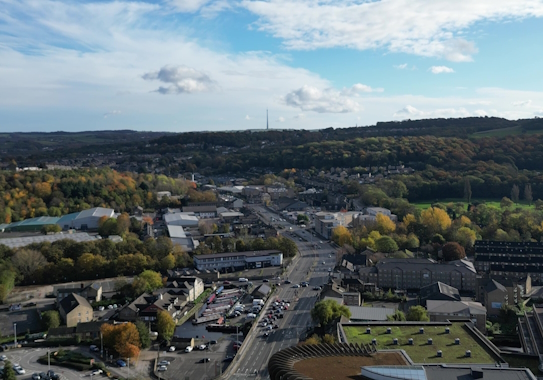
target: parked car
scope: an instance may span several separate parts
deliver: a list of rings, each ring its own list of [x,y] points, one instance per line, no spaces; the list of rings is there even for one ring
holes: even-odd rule
[[[164,366],[159,366],[157,369],[158,372],[162,372],[167,371],[167,366],[166,366],[162,365]]]
[[[269,332],[266,331],[263,335],[264,338],[269,337]]]
[[[185,352],[188,353],[192,352],[193,348],[192,346],[188,346],[185,348]]]
[[[215,340],[210,340],[208,344],[213,345],[219,343]]]
[[[32,380],[39,380],[41,379],[39,374],[37,373],[33,373],[32,376]]]
[[[293,283],[289,280],[283,281],[287,284],[289,284]]]
[[[300,285],[298,284],[296,284],[291,287],[293,288],[300,288]]]
[[[230,362],[234,359],[233,358],[232,356],[227,356],[227,358],[226,356],[224,360],[223,358],[223,362]]]
[[[276,323],[273,327],[273,329],[278,329],[279,327]]]
[[[18,364],[14,364],[13,367],[14,371],[19,375],[25,374],[27,372]]]
[[[92,345],[89,347],[90,351],[95,352],[101,351],[100,350],[96,345]]]
[[[7,356],[5,355],[1,355],[0,357],[0,361],[4,361],[7,360]]]
[[[170,346],[168,350],[170,352],[174,352],[176,349],[176,347],[174,346]]]
[[[225,285],[229,285],[232,283],[228,281],[224,281],[223,284]]]
[[[99,306],[98,309],[99,311],[103,311],[105,309],[104,306]]]
[[[104,372],[100,369],[97,369],[93,371],[90,373],[94,376],[96,376],[101,374]]]
[[[209,358],[203,358],[198,362],[201,363],[207,363],[211,361],[211,359]]]
[[[42,373],[39,373],[40,379],[43,380],[50,380],[49,376],[44,372],[40,372]]]
[[[270,281],[268,279],[265,279],[262,281],[266,283]]]
[[[206,350],[207,348],[208,347],[204,344],[203,344],[199,346],[199,350]]]
[[[120,367],[126,367],[127,363],[126,365],[126,362],[123,360],[120,359],[116,361],[116,364]]]
[[[59,379],[59,375],[54,372],[55,371],[50,370],[48,372],[47,370],[47,375],[49,378],[49,379],[53,380],[57,380]]]
[[[159,366],[165,366],[170,365],[170,362],[166,360],[162,360],[158,363],[156,364]]]
[[[317,291],[322,289],[319,287],[321,286],[317,286],[313,287],[313,290],[317,290]]]

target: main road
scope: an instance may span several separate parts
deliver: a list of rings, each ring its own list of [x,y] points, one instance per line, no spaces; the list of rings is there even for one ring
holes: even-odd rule
[[[327,282],[329,270],[334,268],[335,262],[334,249],[328,244],[320,241],[312,233],[305,229],[300,229],[287,222],[279,220],[276,224],[284,226],[283,236],[293,239],[296,243],[300,252],[300,256],[281,281],[281,286],[277,287],[277,292],[271,297],[290,301],[290,309],[284,312],[284,318],[277,319],[278,329],[273,330],[269,337],[264,337],[264,329],[259,326],[256,332],[257,337],[249,341],[243,357],[233,378],[250,378],[265,379],[269,378],[267,368],[268,359],[276,352],[298,343],[300,337],[312,324],[310,312],[317,299],[318,291],[312,289],[316,286],[321,286]],[[262,207],[256,206],[260,217],[269,223],[272,217],[276,219],[280,218]],[[294,287],[304,281],[310,282],[308,287]],[[285,280],[290,280],[291,284],[284,283]]]

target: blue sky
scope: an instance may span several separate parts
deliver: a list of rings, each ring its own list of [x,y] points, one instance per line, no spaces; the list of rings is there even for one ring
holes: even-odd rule
[[[495,116],[513,119],[543,116],[543,0],[462,0],[446,1],[408,0],[266,0],[158,0],[152,1],[0,0],[0,131],[69,131],[119,129],[167,131],[228,130],[263,128],[268,107],[271,128],[313,129],[373,124],[378,121],[444,117]]]

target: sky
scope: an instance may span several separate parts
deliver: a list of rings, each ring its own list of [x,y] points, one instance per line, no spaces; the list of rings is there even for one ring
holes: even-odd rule
[[[151,0],[143,1],[114,0],[0,0],[0,132],[112,130],[117,129],[178,132],[259,129],[265,128],[268,109],[270,129],[314,129],[373,125],[380,121],[446,117],[495,116],[511,119],[543,117],[543,0]]]

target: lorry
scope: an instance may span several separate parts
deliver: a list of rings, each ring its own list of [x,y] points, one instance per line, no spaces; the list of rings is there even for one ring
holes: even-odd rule
[[[262,306],[264,305],[264,301],[261,299],[253,299],[253,306]]]

